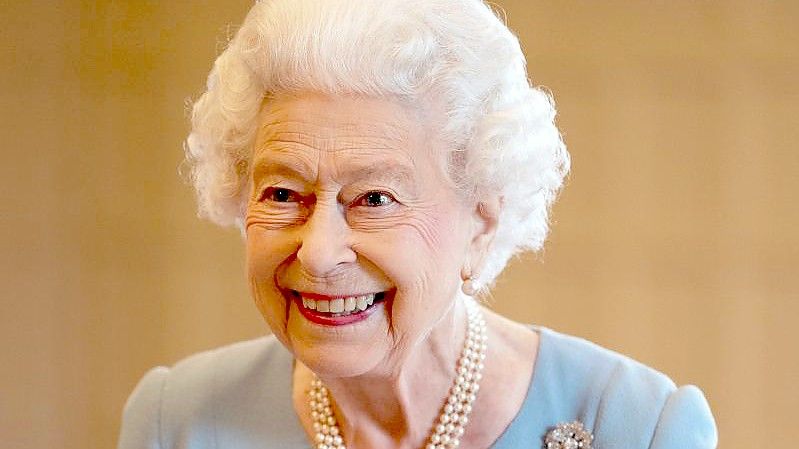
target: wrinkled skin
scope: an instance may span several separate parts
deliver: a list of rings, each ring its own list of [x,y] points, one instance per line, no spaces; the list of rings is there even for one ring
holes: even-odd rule
[[[409,349],[420,342],[451,308],[460,283],[460,273],[467,256],[473,222],[472,216],[447,176],[441,145],[419,119],[420,113],[385,100],[346,98],[334,99],[308,95],[273,100],[263,112],[252,164],[252,191],[246,217],[248,268],[255,301],[275,334],[302,361],[321,374],[349,377],[373,371],[393,371],[401,364]],[[303,318],[281,289],[341,295],[395,290],[393,300],[366,321],[343,327],[318,326]]]
[[[336,411],[349,447],[417,447],[422,444],[452,381],[458,355],[465,337],[465,315],[459,291],[465,267],[478,272],[495,231],[500,201],[477,204],[461,197],[446,172],[446,143],[437,138],[436,129],[442,118],[431,108],[413,107],[386,99],[298,95],[269,98],[262,111],[252,159],[246,222],[247,268],[254,300],[273,333],[298,358],[294,376],[295,408],[307,432],[311,426],[303,397],[313,371],[324,381],[333,395]],[[493,383],[502,387],[502,403],[482,405],[488,425],[471,434],[477,445],[487,445],[510,420],[523,399],[529,377],[532,333],[525,329],[493,334],[491,328],[513,328],[486,310],[491,343],[487,365],[494,353],[511,361],[495,372],[487,368],[483,385],[490,393]],[[337,297],[387,291],[387,299],[365,320],[345,326],[324,326],[307,320],[289,294],[293,290]],[[501,377],[518,360],[519,382]]]

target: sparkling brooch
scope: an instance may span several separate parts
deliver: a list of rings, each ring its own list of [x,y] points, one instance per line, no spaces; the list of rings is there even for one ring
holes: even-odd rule
[[[561,423],[547,432],[544,441],[544,449],[592,449],[591,444],[593,440],[593,435],[584,428],[582,423],[578,421],[567,423]]]

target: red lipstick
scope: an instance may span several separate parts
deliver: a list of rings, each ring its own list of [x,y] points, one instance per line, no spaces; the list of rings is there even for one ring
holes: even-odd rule
[[[347,325],[359,322],[365,320],[381,307],[385,297],[385,293],[381,292],[374,295],[374,300],[372,304],[364,310],[357,309],[347,314],[339,313],[322,312],[303,306],[303,298],[318,301],[331,301],[337,299],[345,298],[348,296],[334,296],[312,293],[304,293],[292,292],[292,300],[304,318],[314,323],[329,326],[336,326]]]

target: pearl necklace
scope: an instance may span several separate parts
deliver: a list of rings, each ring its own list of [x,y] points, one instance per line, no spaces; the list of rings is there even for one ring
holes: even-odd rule
[[[487,345],[486,326],[480,308],[475,301],[470,299],[465,302],[468,319],[467,337],[458,362],[457,374],[441,412],[424,449],[454,449],[458,447],[474,403],[481,379]],[[346,449],[341,432],[334,416],[328,390],[315,375],[308,393],[315,438],[316,449]]]

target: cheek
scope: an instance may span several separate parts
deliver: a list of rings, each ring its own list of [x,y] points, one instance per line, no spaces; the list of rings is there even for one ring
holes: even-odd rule
[[[380,251],[382,258],[381,268],[397,287],[397,293],[390,310],[389,323],[391,338],[396,346],[409,348],[414,347],[432,331],[450,307],[458,289],[463,250],[458,233],[448,217],[443,214],[431,214],[406,221],[381,239],[382,243],[392,241],[391,245],[382,244]]]
[[[294,249],[291,237],[282,232],[273,232],[254,226],[247,228],[246,250],[248,278],[253,299],[265,319],[275,333],[285,327],[287,305],[285,298],[275,285],[275,274],[280,268],[282,263],[293,253]]]
[[[362,241],[363,245],[356,250],[378,266],[394,283],[403,301],[415,303],[415,306],[426,308],[432,306],[432,299],[449,299],[451,287],[458,282],[465,244],[457,222],[456,215],[449,208],[428,208],[422,213],[409,214],[397,220],[395,225],[376,232],[365,233]]]

